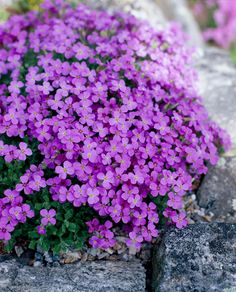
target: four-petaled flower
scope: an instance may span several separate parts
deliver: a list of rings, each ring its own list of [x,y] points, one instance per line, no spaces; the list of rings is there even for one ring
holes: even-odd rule
[[[41,217],[42,215],[41,223],[43,226],[47,226],[49,224],[55,225],[56,223],[56,219],[54,218],[56,215],[56,211],[53,209],[48,210],[44,209],[43,208],[40,212]]]

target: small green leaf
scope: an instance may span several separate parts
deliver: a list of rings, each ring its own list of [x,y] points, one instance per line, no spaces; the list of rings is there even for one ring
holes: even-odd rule
[[[42,208],[42,204],[40,203],[36,203],[34,208],[36,209],[34,210],[41,210]]]
[[[27,233],[29,234],[28,235],[32,238],[38,238],[39,236],[37,232],[35,231],[31,231]]]
[[[52,206],[51,205],[50,202],[44,202],[43,204],[43,208],[48,209]]]
[[[31,240],[33,241],[30,241],[28,248],[29,246],[29,248],[34,250],[36,247],[37,241]]]
[[[59,213],[57,213],[56,217],[57,221],[64,221],[64,220],[63,216]]]
[[[61,250],[61,244],[60,243],[56,245],[52,248],[53,252],[53,253],[58,254]]]
[[[76,232],[78,228],[77,227],[75,223],[70,223],[68,227],[68,230],[72,232]]]
[[[39,243],[39,244],[44,251],[48,251],[50,247],[50,244],[47,238],[42,238],[41,236]]]
[[[73,216],[73,212],[74,214],[73,209],[69,209],[66,213],[65,215],[65,219],[68,220],[72,218]]]

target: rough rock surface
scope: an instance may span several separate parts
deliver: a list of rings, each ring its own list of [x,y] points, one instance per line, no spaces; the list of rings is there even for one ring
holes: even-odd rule
[[[3,6],[7,6],[12,4],[12,0],[0,0],[0,5]]]
[[[0,258],[0,291],[3,292],[54,292],[103,292],[107,291],[112,292],[145,292],[145,270],[139,262],[116,262],[106,261],[79,263],[71,265],[65,265],[61,267],[53,268],[34,268],[20,265],[15,259],[5,260]]]
[[[207,108],[210,115],[212,119],[216,121],[219,125],[226,129],[231,135],[233,141],[236,145],[236,132],[235,128],[236,122],[236,70],[233,64],[230,59],[229,54],[222,50],[215,48],[207,48],[203,57],[198,58],[197,64],[197,68],[199,75],[199,83],[198,85],[200,94],[204,97],[204,103]]]
[[[172,229],[166,232],[160,246],[156,246],[153,259],[153,287],[155,292],[168,292],[172,291],[179,292],[209,292],[236,291],[236,225],[224,223],[201,223],[192,225],[187,228],[182,230]]]
[[[144,20],[149,21],[150,24],[156,27],[161,27],[165,25],[166,25],[166,20],[162,12],[159,8],[155,2],[155,0],[83,0],[83,2],[93,8],[102,9],[111,12],[118,11],[122,11],[130,13],[140,19]]]
[[[216,167],[211,167],[208,173],[205,177],[201,186],[197,194],[199,205],[209,211],[213,213],[213,220],[220,221],[228,221],[236,224],[235,210],[233,208],[233,200],[236,199],[236,157],[228,157],[224,158],[221,158]]]
[[[190,43],[198,47],[202,47],[205,45],[204,44],[201,32],[197,23],[192,13],[187,4],[187,0],[155,0],[158,5],[163,12],[165,16],[168,20],[179,22],[182,26],[183,30],[190,36]]]

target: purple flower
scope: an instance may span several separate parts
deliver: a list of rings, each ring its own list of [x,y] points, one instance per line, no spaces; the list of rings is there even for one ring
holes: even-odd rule
[[[167,204],[168,206],[174,208],[172,209],[177,209],[177,210],[182,208],[183,206],[182,198],[172,192],[171,191],[168,195],[169,199],[167,202]]]
[[[74,173],[74,169],[71,162],[67,161],[65,161],[62,168],[62,166],[57,166],[55,170],[58,175],[59,173],[59,177],[62,179],[65,179],[67,177],[67,173],[69,175],[73,175]]]
[[[20,150],[19,148],[18,153],[18,159],[20,160],[24,160],[22,161],[26,160],[27,156],[31,156],[32,154],[32,153],[31,149],[27,148],[27,144],[23,142],[22,141],[19,145]]]
[[[98,179],[102,181],[102,184],[105,189],[110,189],[112,184],[113,184],[114,180],[113,175],[114,177],[113,172],[109,171],[106,174],[102,173],[98,173],[97,178],[98,176]]]
[[[10,108],[8,114],[7,114],[4,116],[4,120],[8,122],[9,120],[12,124],[17,125],[18,123],[18,114],[15,110]]]
[[[38,191],[42,188],[46,187],[46,184],[45,179],[43,179],[40,175],[36,174],[34,174],[32,178],[29,182],[29,186],[32,190],[37,191]]]
[[[7,241],[11,239],[11,233],[14,229],[14,227],[10,224],[8,223],[8,219],[5,217],[1,217],[0,220],[0,240],[4,240]]]
[[[20,206],[16,206],[11,208],[10,208],[9,212],[13,218],[18,219],[16,220],[21,221],[23,216],[22,213],[22,208]]]
[[[20,88],[21,88],[25,85],[20,81],[12,81],[9,86],[8,88],[11,93],[14,94],[19,94],[20,92]]]
[[[175,226],[180,229],[186,226],[187,225],[187,221],[185,212],[180,212],[179,214],[172,217],[173,222],[177,225]]]
[[[41,223],[44,227],[45,226],[49,224],[55,225],[56,223],[56,219],[54,218],[56,215],[56,211],[53,209],[48,210],[44,209],[43,209],[40,211],[40,215],[44,218],[41,219]]]
[[[22,208],[22,215],[23,219],[22,217],[23,222],[25,222],[27,217],[29,218],[33,218],[34,216],[34,211],[29,208],[31,207],[27,204],[23,204],[21,208]]]
[[[92,205],[97,203],[99,200],[99,192],[96,188],[92,189],[93,188],[89,188],[87,189],[88,203]]]
[[[44,81],[42,86],[39,86],[39,89],[46,95],[48,95],[50,92],[51,90],[52,92],[53,88],[50,84],[49,82],[45,81]]]
[[[42,235],[46,234],[46,230],[45,226],[41,225],[39,225],[38,227],[37,225],[37,230],[38,234]]]

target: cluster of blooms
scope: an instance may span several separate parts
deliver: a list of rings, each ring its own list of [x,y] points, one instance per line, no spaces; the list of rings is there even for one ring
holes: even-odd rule
[[[4,142],[0,140],[0,157],[4,157],[5,161],[9,163],[14,160],[18,160],[25,161],[27,157],[32,155],[32,153],[31,149],[29,149],[26,143],[22,142],[19,143],[19,148],[13,145],[9,145],[2,143]]]
[[[4,191],[4,195],[0,200],[0,240],[8,240],[11,238],[10,234],[15,228],[19,223],[25,223],[27,218],[34,218],[34,210],[31,210],[30,206],[24,203],[24,194],[28,195],[38,191],[43,187],[46,187],[46,181],[42,178],[43,174],[43,171],[34,165],[31,165],[30,169],[26,171],[25,175],[20,178],[20,183],[16,185],[14,190],[7,189]]]
[[[113,225],[111,221],[107,221],[103,224],[100,224],[98,220],[96,218],[91,221],[87,222],[88,229],[89,233],[95,234],[89,239],[89,243],[95,248],[98,248],[107,249],[114,246],[116,242],[114,238],[114,233],[109,229],[111,229]]]
[[[0,240],[9,240],[11,237],[10,233],[14,230],[15,226],[19,223],[25,223],[27,218],[31,218],[34,216],[34,212],[30,207],[28,204],[23,203],[23,198],[16,190],[12,190],[8,189],[4,191],[4,198],[0,198],[0,208],[1,212],[0,221]]]
[[[61,203],[69,202],[78,208],[84,204],[92,208],[101,216],[110,219],[101,226],[97,220],[88,223],[89,231],[94,234],[89,242],[95,247],[107,248],[114,245],[114,235],[110,229],[117,224],[122,225],[129,235],[128,245],[140,248],[142,241],[150,241],[158,235],[157,225],[160,213],[154,201],[159,197],[166,197],[167,205],[163,213],[169,222],[180,228],[187,224],[182,199],[186,192],[191,190],[193,180],[207,172],[206,162],[216,163],[218,156],[217,146],[223,145],[225,149],[229,146],[228,136],[210,120],[194,88],[195,72],[190,66],[191,53],[184,45],[184,36],[178,27],[174,26],[164,31],[156,31],[147,24],[139,21],[132,16],[121,13],[110,15],[105,12],[93,11],[81,4],[75,9],[58,0],[53,2],[45,1],[42,6],[44,10],[39,17],[36,12],[15,16],[0,28],[0,75],[10,75],[11,81],[7,84],[1,84],[0,119],[2,134],[11,137],[19,136],[33,138],[39,141],[38,149],[43,159],[39,167],[33,166],[20,178],[20,182],[12,192],[18,199],[48,186],[52,199]],[[54,219],[55,212],[41,210],[42,224],[38,228],[38,233],[45,233],[44,223],[56,223]],[[13,215],[0,211],[1,229],[11,225]],[[46,167],[55,173],[52,177],[46,177],[42,170]],[[34,64],[26,63],[27,53],[35,60]],[[11,205],[15,200],[4,203],[7,197],[6,192],[0,203]],[[8,210],[7,206],[0,210]]]
[[[208,28],[204,31],[204,35],[205,39],[213,41],[220,46],[224,48],[230,48],[236,41],[236,4],[235,0],[197,0],[195,7],[195,12],[197,16],[201,17],[201,14],[204,13],[204,10],[213,10],[213,17],[216,27],[212,28]]]

